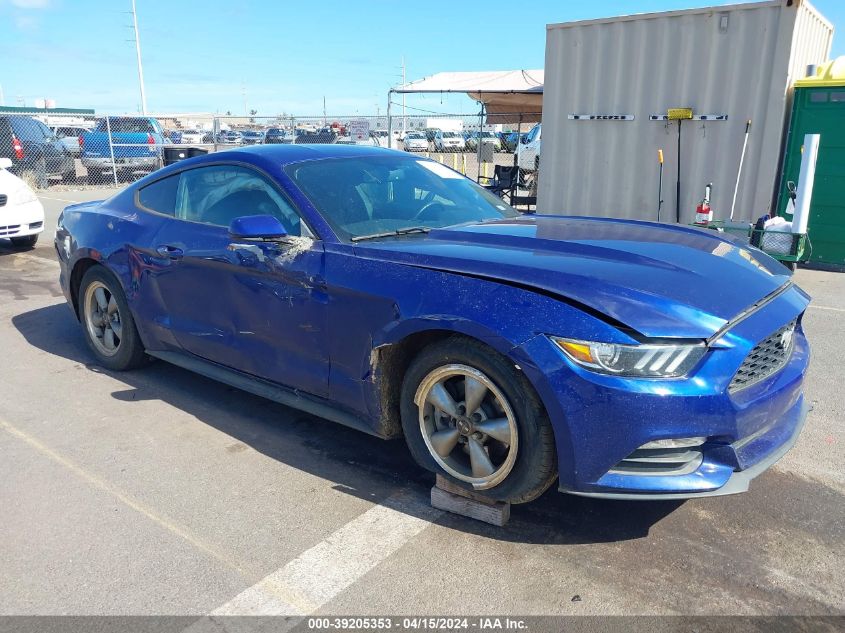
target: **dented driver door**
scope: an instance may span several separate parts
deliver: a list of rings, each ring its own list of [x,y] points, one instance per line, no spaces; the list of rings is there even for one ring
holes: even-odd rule
[[[231,237],[226,228],[172,219],[159,232],[155,243],[162,245],[154,282],[166,307],[169,328],[175,340],[184,351],[258,377],[318,396],[327,396],[329,365],[327,331],[327,297],[324,276],[324,250],[322,241],[292,236],[278,242],[240,241]]]

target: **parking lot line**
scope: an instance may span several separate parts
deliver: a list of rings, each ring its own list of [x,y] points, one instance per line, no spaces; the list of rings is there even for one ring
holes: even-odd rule
[[[815,305],[811,303],[809,307],[812,308],[823,310],[833,311],[838,312],[845,312],[845,309],[841,308],[827,306]]]
[[[400,493],[392,496],[354,519],[333,533],[324,540],[213,611],[210,616],[242,616],[275,615],[302,616],[312,613],[361,578],[427,527],[442,514],[423,501],[414,499]]]
[[[73,204],[77,204],[82,201],[68,199],[45,196],[38,194],[37,195],[38,198],[41,199],[56,201],[68,203]]]
[[[170,519],[135,499],[115,486],[91,473],[47,446],[34,437],[21,430],[4,420],[0,419],[0,430],[4,431],[25,443],[46,457],[71,471],[71,472],[91,485],[107,493],[134,510],[170,532],[187,541],[192,545],[225,565],[247,579],[255,578],[254,574],[245,569],[234,559],[204,542],[185,527],[179,525]]]

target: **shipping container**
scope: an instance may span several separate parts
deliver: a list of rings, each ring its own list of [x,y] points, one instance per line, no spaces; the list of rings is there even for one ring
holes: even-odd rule
[[[805,75],[808,64],[822,64],[829,55],[834,27],[805,0],[777,0],[762,2],[547,25],[542,147],[538,191],[539,212],[593,215],[654,220],[658,211],[658,149],[665,155],[661,221],[676,221],[676,199],[680,223],[690,223],[707,184],[713,183],[712,205],[716,219],[725,219],[730,211],[747,121],[752,121],[733,219],[752,220],[770,211],[774,200],[787,115],[789,111],[793,81]],[[669,108],[692,108],[694,120],[664,120]],[[680,180],[680,196],[676,198],[676,180]]]

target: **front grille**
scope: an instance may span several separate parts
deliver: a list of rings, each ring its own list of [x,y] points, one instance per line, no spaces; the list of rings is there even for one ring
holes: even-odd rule
[[[5,206],[7,203],[7,195],[5,194],[0,194],[0,206]]]
[[[790,358],[794,345],[794,331],[798,320],[794,320],[779,329],[755,346],[744,360],[734,376],[728,388],[731,393],[747,388],[771,376],[784,367]]]

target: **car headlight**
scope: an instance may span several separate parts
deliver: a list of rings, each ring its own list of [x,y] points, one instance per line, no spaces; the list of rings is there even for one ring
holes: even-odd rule
[[[650,378],[667,378],[684,376],[693,368],[706,352],[706,347],[703,343],[691,344],[652,344],[628,345],[550,337],[553,341],[567,357],[579,365],[600,373],[623,376]]]

